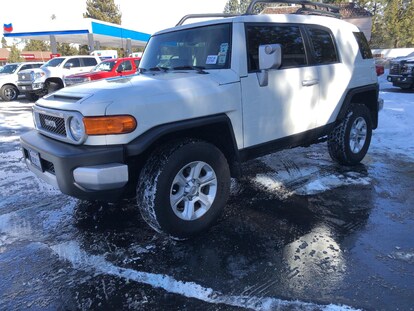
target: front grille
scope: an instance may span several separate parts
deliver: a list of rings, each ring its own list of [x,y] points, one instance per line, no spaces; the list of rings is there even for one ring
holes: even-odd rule
[[[86,81],[82,78],[71,78],[69,79],[65,79],[65,82],[66,86],[70,86],[83,83]]]
[[[77,145],[84,143],[87,138],[83,124],[83,117],[81,113],[74,111],[68,111],[58,110],[40,107],[36,104],[33,108],[34,119],[36,127],[40,133],[58,140]],[[82,128],[83,136],[75,138],[71,132],[70,128],[70,124],[73,119],[77,119]]]
[[[42,129],[60,136],[66,137],[66,135],[65,120],[62,118],[54,116],[39,113],[39,117],[40,123]]]
[[[33,79],[33,77],[31,73],[18,73],[18,81],[30,81],[30,83]]]
[[[400,74],[400,64],[398,63],[393,63],[393,61],[390,65],[390,72],[388,73],[396,75]]]

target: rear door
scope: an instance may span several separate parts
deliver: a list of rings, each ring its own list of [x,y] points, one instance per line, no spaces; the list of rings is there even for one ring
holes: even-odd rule
[[[303,30],[299,25],[289,24],[245,24],[247,43],[248,75],[242,79],[243,117],[244,139],[244,148],[268,142],[296,134],[315,128],[317,119],[316,110],[319,97],[319,84],[318,71],[314,66],[310,66],[306,52]],[[280,44],[282,48],[282,64],[280,68],[268,71],[268,85],[261,87],[258,81],[257,73],[259,72],[258,47],[264,44]]]

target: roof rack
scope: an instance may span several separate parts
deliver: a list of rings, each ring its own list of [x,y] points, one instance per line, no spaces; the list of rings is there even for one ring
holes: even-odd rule
[[[271,3],[294,4],[300,4],[302,7],[297,10],[295,14],[321,15],[330,17],[341,18],[339,11],[340,8],[336,6],[322,3],[318,2],[313,2],[305,0],[252,0],[246,11],[245,15],[254,15],[254,7],[259,3]],[[242,14],[220,13],[209,13],[207,14],[192,14],[186,15],[175,25],[178,26],[183,25],[184,22],[189,19],[202,18],[223,18],[239,16]]]
[[[183,24],[184,22],[189,19],[196,18],[220,18],[220,17],[224,18],[229,17],[240,16],[240,14],[221,13],[212,13],[210,14],[192,14],[186,15],[178,22],[176,26],[184,25]]]
[[[254,15],[254,7],[259,3],[271,3],[294,4],[298,4],[303,7],[296,11],[296,14],[320,15],[338,18],[342,18],[339,12],[339,7],[332,5],[322,3],[318,2],[313,2],[305,0],[252,0],[246,11],[245,15]]]

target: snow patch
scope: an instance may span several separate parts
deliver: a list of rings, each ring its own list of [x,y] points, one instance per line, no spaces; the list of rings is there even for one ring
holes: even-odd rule
[[[254,183],[260,187],[264,187],[268,191],[274,194],[281,199],[285,199],[293,195],[313,195],[330,190],[343,186],[356,185],[363,185],[365,186],[371,184],[371,179],[361,174],[354,172],[339,174],[329,174],[324,176],[320,173],[305,169],[299,169],[299,173],[295,176],[291,174],[286,174],[286,172],[280,172],[264,174],[259,174],[253,179]]]
[[[136,270],[119,267],[109,262],[102,256],[89,254],[80,248],[79,244],[75,240],[51,246],[52,251],[60,258],[70,263],[74,268],[84,270],[92,270],[96,273],[106,275],[111,275],[132,281],[149,285],[154,287],[163,289],[168,292],[184,296],[188,298],[195,298],[209,303],[218,304],[224,304],[237,307],[266,311],[277,310],[281,308],[299,308],[303,310],[349,311],[356,310],[348,306],[343,306],[330,304],[326,306],[298,301],[290,301],[267,297],[260,297],[225,295],[210,288],[206,288],[194,282],[186,282],[177,280],[172,277],[167,275],[136,271]]]

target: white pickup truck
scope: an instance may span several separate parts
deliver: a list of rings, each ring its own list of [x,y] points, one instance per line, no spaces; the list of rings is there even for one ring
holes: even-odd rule
[[[309,9],[309,14],[324,14],[330,17],[299,14],[281,15],[255,15],[252,8],[258,1],[254,0],[245,15],[236,16],[177,26],[157,33],[150,38],[141,60],[139,74],[66,88],[39,100],[33,107],[36,129],[21,136],[21,143],[25,160],[30,170],[68,195],[87,200],[113,200],[127,196],[134,197],[143,217],[151,227],[177,238],[187,238],[206,230],[219,216],[229,195],[230,178],[242,175],[241,162],[279,150],[326,141],[332,159],[344,165],[355,165],[363,159],[370,144],[372,132],[378,125],[378,113],[382,106],[378,93],[378,85],[374,61],[365,36],[357,27],[334,17],[338,13]],[[299,13],[307,11],[304,4]]]
[[[89,71],[95,67],[100,61],[98,56],[79,55],[81,56],[73,56],[57,57],[50,60],[41,67],[42,68],[21,71],[18,75],[18,90],[22,93],[24,93],[29,100],[37,100],[39,97],[47,94],[64,87],[64,78],[65,76]]]
[[[41,62],[27,62],[23,63],[11,63],[6,65],[0,69],[0,97],[5,101],[10,101],[14,100],[18,97],[19,91],[17,85],[18,77],[18,73],[22,71],[31,69],[38,68],[44,64]]]

